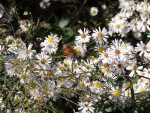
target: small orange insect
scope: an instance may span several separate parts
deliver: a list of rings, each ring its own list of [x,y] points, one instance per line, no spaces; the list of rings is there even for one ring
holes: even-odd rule
[[[64,53],[71,57],[73,54],[74,53],[73,48],[71,44],[67,44],[64,50]]]

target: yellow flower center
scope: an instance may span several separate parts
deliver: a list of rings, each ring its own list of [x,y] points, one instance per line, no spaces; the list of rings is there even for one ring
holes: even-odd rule
[[[42,70],[41,69],[40,74],[44,74],[44,70]]]
[[[62,82],[59,86],[61,88],[65,88],[65,86]]]
[[[88,104],[84,104],[84,107],[89,107],[89,105]]]
[[[47,70],[46,73],[48,75],[52,75],[53,73],[53,71],[49,70]]]
[[[53,42],[53,37],[51,36],[48,37],[48,42]]]
[[[92,14],[95,14],[96,12],[95,8],[94,10],[93,8],[91,11]]]
[[[64,64],[68,67],[69,66],[69,62],[67,61],[65,61]]]
[[[44,93],[47,93],[48,92],[48,88],[46,87],[44,87],[43,90]]]
[[[109,67],[105,67],[102,71],[104,73],[110,72],[108,71],[110,70]]]
[[[81,34],[80,35],[81,38],[85,38],[87,36],[84,34],[85,33]]]
[[[41,61],[42,64],[45,64],[46,63],[46,59],[42,58]]]
[[[138,70],[137,69],[137,66],[134,65],[131,70],[134,71]]]
[[[103,36],[102,32],[98,32],[97,36],[98,38],[102,38]]]
[[[26,78],[26,74],[22,74],[21,76],[22,77],[20,78],[25,80]]]
[[[128,87],[131,83],[129,82],[131,81],[128,81],[126,83]]]
[[[102,47],[98,47],[98,52],[102,53],[104,50],[104,48]]]
[[[9,41],[11,42],[13,39],[12,37],[9,37],[8,40]]]
[[[113,93],[113,94],[115,97],[119,97],[120,96],[120,92],[117,90],[116,89]]]
[[[120,54],[120,50],[116,49],[115,52],[115,54]]]
[[[145,91],[144,87],[143,89],[142,87],[140,90],[141,93]]]
[[[78,48],[74,48],[74,49],[78,54],[80,51],[80,49]]]
[[[26,49],[28,50],[25,50],[26,55],[27,54],[30,54],[30,50]]]
[[[116,24],[116,28],[118,28],[119,30],[120,26],[119,24],[118,24]]]
[[[69,77],[72,79],[74,79],[75,75],[74,77],[74,74],[69,74]]]
[[[108,53],[104,53],[104,55],[107,59],[108,57]]]
[[[97,82],[95,83],[94,84],[94,85],[96,88],[100,88],[102,86],[101,82]]]
[[[65,66],[64,65],[60,65],[60,69],[63,70],[65,69]]]
[[[29,85],[30,87],[30,88],[34,89],[36,86],[32,81]]]
[[[77,64],[74,64],[73,67],[73,69],[76,69],[77,68]]]
[[[22,104],[23,107],[26,108],[29,106],[28,103],[26,103]]]
[[[66,92],[67,94],[71,94],[71,90],[68,88],[67,87]]]
[[[143,50],[147,50],[147,46],[145,44],[142,49]]]
[[[20,98],[18,96],[14,98],[14,100],[17,104],[18,103],[20,102]]]
[[[84,87],[82,86],[84,86],[84,82],[82,82],[84,81],[80,82],[80,86]]]

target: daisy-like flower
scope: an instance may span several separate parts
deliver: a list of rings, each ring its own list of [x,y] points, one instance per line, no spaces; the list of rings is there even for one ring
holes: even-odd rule
[[[106,49],[107,45],[102,45],[104,44],[100,45],[102,44],[96,44],[95,47],[95,49],[93,50],[97,51],[98,54],[100,54]]]
[[[45,67],[47,66],[51,63],[52,59],[50,58],[51,57],[45,54],[41,53],[39,54],[37,54],[36,57],[38,60],[39,65],[43,67],[43,68],[47,68]]]
[[[102,94],[102,88],[103,84],[99,81],[93,81],[92,84],[92,86],[90,86],[91,91],[99,94]]]
[[[78,110],[82,112],[83,113],[94,113],[94,108],[93,106],[92,108],[93,104],[92,102],[81,102],[80,101]]]
[[[57,35],[52,33],[50,33],[50,36],[49,34],[46,38],[45,36],[46,40],[43,40],[45,41],[41,43],[41,47],[49,46],[54,47],[56,47],[58,45],[59,39]]]
[[[33,56],[33,55],[36,51],[35,50],[31,50],[32,46],[33,46],[33,44],[29,44],[28,48],[24,47],[26,48],[20,49],[18,51],[18,58],[25,60],[27,60],[27,58],[31,59]]]
[[[145,30],[150,30],[149,24],[150,26],[150,20],[145,17],[141,17],[142,19],[142,21],[140,27],[143,32],[147,31]]]
[[[89,42],[91,36],[89,34],[90,31],[88,29],[84,28],[83,32],[80,28],[78,31],[80,34],[79,36],[74,36],[76,37],[76,41],[79,41],[81,43],[85,43]]]
[[[58,51],[58,46],[53,47],[50,45],[49,45],[45,46],[45,47],[41,49],[44,54],[50,54],[51,56],[52,53],[56,53],[57,49]]]
[[[123,20],[114,20],[116,19],[112,20],[112,21],[109,26],[112,27],[113,32],[117,33],[121,33],[123,29],[123,25],[125,21]]]
[[[113,40],[110,48],[111,49],[111,53],[110,54],[112,58],[117,58],[122,56],[122,40]]]
[[[96,16],[98,13],[98,8],[96,7],[91,7],[90,12],[91,17],[92,16]]]
[[[13,41],[14,39],[14,37],[10,35],[6,37],[6,43],[9,43]]]
[[[139,56],[142,56],[142,54],[147,54],[150,50],[150,41],[147,45],[145,44],[141,41],[139,41],[141,42],[137,44],[137,47],[135,47],[135,51],[138,52],[140,52]]]
[[[135,89],[134,87],[135,93],[141,93],[147,91],[149,91],[150,89],[149,84],[149,80],[145,78],[141,78],[136,82],[138,83],[134,85]]]
[[[17,76],[20,78],[20,82],[21,84],[28,83],[29,83],[29,81],[34,77],[30,76],[33,75],[28,71],[23,71],[22,73]]]
[[[78,42],[75,42],[75,44],[74,48],[73,48],[77,55],[79,55],[83,57],[84,57],[87,51],[87,49],[86,44],[80,42],[80,41],[76,41]]]
[[[29,91],[30,94],[32,99],[36,100],[40,100],[41,102],[42,96],[42,92],[41,92],[39,87],[35,87],[34,89],[30,90]]]
[[[112,101],[117,102],[120,100],[122,100],[122,93],[121,89],[117,88],[111,87],[110,95],[111,94],[109,97]]]
[[[135,30],[133,34],[135,38],[139,39],[140,38],[142,34],[141,35],[141,30]]]
[[[82,62],[85,64],[82,64],[86,67],[82,69],[85,71],[87,71],[91,72],[95,70],[95,68],[94,63],[92,59],[87,59],[87,60]],[[86,69],[85,70],[85,68],[86,68]]]
[[[126,69],[131,71],[129,75],[131,77],[133,77],[135,74],[136,73],[139,75],[141,75],[141,71],[139,70],[142,70],[143,66],[139,66],[139,68],[136,64],[136,62],[133,62],[132,65],[127,67]]]
[[[140,22],[136,19],[138,18],[131,20],[130,25],[130,29],[133,31],[140,30]]]
[[[64,59],[64,62],[63,60],[65,68],[66,68],[69,69],[67,68],[71,69],[72,67],[72,60],[69,56],[68,58]]]
[[[102,60],[103,63],[105,63],[109,62],[111,58],[110,57],[110,49],[109,51],[108,49],[104,51],[100,54],[98,59],[101,60]]]
[[[88,78],[90,77],[86,77],[82,78],[82,79],[84,86],[87,86],[85,87],[90,86],[91,82],[92,81]]]
[[[102,74],[103,72],[104,76],[106,76],[108,78],[113,78],[115,74],[113,72],[111,66],[110,68],[110,64],[106,63],[104,63],[102,67],[101,65]]]
[[[116,74],[120,74],[119,75],[126,72],[124,71],[126,70],[124,70],[126,66],[123,60],[116,60],[114,64],[113,65],[115,69],[114,73]]]
[[[148,69],[144,68],[144,72],[143,73],[145,74],[141,74],[144,76],[150,78],[150,69]]]
[[[79,64],[79,63],[76,59],[73,63],[73,72],[78,73],[80,73]]]
[[[119,8],[120,7],[123,11],[134,11],[135,9],[135,5],[136,5],[134,1],[132,0],[119,0],[120,4]]]
[[[66,88],[64,91],[63,95],[67,97],[68,98],[74,97],[75,94],[73,92],[71,88]]]
[[[93,30],[93,34],[92,35],[95,40],[96,43],[102,44],[103,42],[107,42],[108,34],[107,30],[104,28],[101,30],[101,28],[99,26],[98,29]]]
[[[5,62],[5,70],[7,74],[11,77],[14,76],[18,76],[22,71],[22,67],[20,67],[25,65],[24,62],[23,62],[18,59],[14,58],[11,58],[6,61]]]
[[[126,37],[128,32],[130,31],[129,24],[129,23],[125,21],[123,24],[123,28],[121,34],[120,32],[121,36],[122,37]]]
[[[58,44],[60,40],[56,34],[50,33],[50,36],[49,34],[47,38],[46,36],[46,40],[45,38],[44,42],[41,43],[41,47],[43,47],[42,50],[43,53],[47,54],[47,53],[51,54],[56,52],[58,48]]]

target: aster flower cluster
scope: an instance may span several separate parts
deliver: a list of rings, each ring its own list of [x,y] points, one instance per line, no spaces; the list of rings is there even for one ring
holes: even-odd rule
[[[150,77],[148,63],[149,65],[149,58],[150,54],[149,43],[145,44],[141,41],[136,47],[133,46],[129,43],[127,43],[120,39],[120,40],[115,39],[109,44],[107,39],[109,38],[107,29],[98,27],[98,29],[93,30],[93,34],[86,28],[82,31],[80,28],[78,31],[80,36],[75,36],[75,45],[70,52],[74,51],[71,56],[64,52],[62,57],[57,57],[57,54],[63,50],[59,50],[58,46],[60,39],[57,34],[50,33],[41,44],[40,44],[42,48],[40,53],[38,53],[32,49],[32,44],[27,45],[19,38],[14,38],[13,36],[9,36],[5,39],[9,40],[1,43],[1,59],[3,62],[3,66],[1,66],[1,72],[10,78],[17,77],[19,81],[18,83],[25,88],[29,97],[28,102],[29,106],[33,104],[35,101],[46,102],[50,99],[53,101],[57,101],[60,97],[71,99],[71,98],[79,96],[79,103],[75,103],[79,105],[78,111],[82,113],[90,112],[94,112],[99,109],[93,106],[100,102],[100,101],[105,99],[105,104],[112,103],[117,103],[118,106],[124,106],[127,104],[132,105],[131,99],[133,95],[132,94],[134,91],[135,99],[140,100],[139,96],[135,95],[143,95],[143,92],[149,91],[149,81]],[[24,107],[21,107],[22,98],[26,98],[19,95],[23,93],[19,91],[15,93],[14,102],[19,104],[15,110],[21,110],[25,112]],[[87,44],[94,39],[95,45],[95,50],[96,56],[86,56],[86,51],[88,53]],[[145,63],[143,66],[136,57],[137,56],[141,57]],[[1,103],[1,110],[4,110],[6,106],[2,101]],[[1,100],[3,100],[3,94],[1,94]],[[135,82],[131,81],[135,79],[137,80]],[[7,46],[6,46],[5,42],[7,42]],[[72,47],[68,47],[69,50]],[[79,55],[81,58],[79,59]],[[141,53],[138,55],[136,54]]]
[[[111,21],[109,24],[109,28],[105,27],[100,27],[92,29],[87,28],[79,29],[74,41],[73,44],[65,44],[61,42],[62,40],[59,35],[51,32],[40,41],[39,45],[40,47],[38,51],[34,49],[34,43],[25,43],[22,38],[23,32],[28,34],[33,25],[27,20],[19,20],[20,34],[22,35],[9,35],[0,37],[0,89],[1,87],[0,96],[0,112],[12,113],[10,112],[19,113],[32,113],[35,108],[39,112],[49,112],[60,113],[56,103],[64,105],[63,103],[59,103],[60,98],[65,100],[72,106],[72,112],[77,113],[101,113],[109,111],[109,108],[123,111],[126,107],[130,108],[142,105],[144,103],[149,102],[150,88],[150,40],[143,41],[141,40],[133,46],[133,44],[122,39],[117,39],[109,40],[114,33],[118,33],[122,37],[128,36],[128,32],[132,32],[134,36],[140,39],[142,33],[146,33],[150,30],[149,25],[149,17],[150,3],[146,0],[142,2],[135,2],[132,0],[119,0],[119,6],[121,10]],[[50,0],[43,0],[40,3],[40,7],[44,9],[50,6]],[[99,10],[95,8],[91,10],[91,15],[96,16]],[[131,18],[135,14],[137,14],[134,19]],[[147,40],[148,36],[146,36]],[[59,46],[63,45],[63,47]]]
[[[149,29],[150,21],[149,15],[150,11],[150,3],[146,0],[140,2],[136,2],[133,0],[118,0],[120,1],[119,8],[121,9],[119,13],[117,13],[115,17],[113,17],[109,24],[109,34],[112,35],[113,33],[117,33],[123,37],[127,37],[127,36],[129,32],[133,32],[133,35],[134,37],[139,39],[141,37],[142,33],[149,32],[150,28]]]

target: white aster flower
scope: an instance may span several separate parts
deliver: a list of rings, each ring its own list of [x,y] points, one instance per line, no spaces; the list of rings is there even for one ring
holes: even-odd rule
[[[89,34],[90,31],[88,29],[84,28],[83,32],[80,28],[78,31],[80,34],[79,36],[74,36],[76,37],[76,41],[78,41],[82,43],[86,43],[90,41],[90,37],[91,37]]]
[[[93,106],[92,108],[93,104],[92,102],[81,102],[80,101],[78,110],[82,112],[83,113],[94,113],[94,108]]]
[[[39,54],[37,54],[36,57],[38,60],[39,65],[43,67],[44,68],[46,68],[52,61],[51,57],[45,54],[41,53]]]
[[[98,13],[98,8],[96,7],[91,7],[90,12],[91,17],[92,16],[96,16]]]
[[[135,74],[136,73],[139,75],[141,75],[141,71],[139,70],[142,70],[143,66],[139,66],[139,68],[136,64],[136,62],[133,62],[132,65],[127,67],[126,69],[131,71],[129,75],[131,77],[133,77]]]
[[[108,34],[107,30],[104,28],[101,30],[101,28],[99,26],[98,29],[93,30],[93,32],[92,36],[95,40],[96,43],[102,44],[103,42],[107,42]]]
[[[150,26],[149,28],[150,24],[150,20],[145,17],[141,17],[142,21],[140,24],[140,27],[143,32],[146,32],[144,31],[149,30],[150,32]]]
[[[27,60],[27,58],[32,59],[33,55],[36,51],[35,50],[31,50],[31,49],[33,45],[34,44],[29,44],[28,48],[26,48],[26,47],[18,50],[18,56],[17,57],[24,60]]]
[[[141,41],[139,41],[141,42],[137,44],[137,47],[135,47],[135,51],[138,52],[140,52],[139,56],[142,56],[143,53],[144,55],[148,53],[150,50],[150,41],[147,45],[145,44]]]
[[[44,42],[41,43],[41,47],[49,46],[54,47],[56,47],[58,45],[59,41],[59,39],[57,35],[52,33],[50,33],[50,36],[49,34],[46,38],[45,36],[46,40],[45,38]]]

